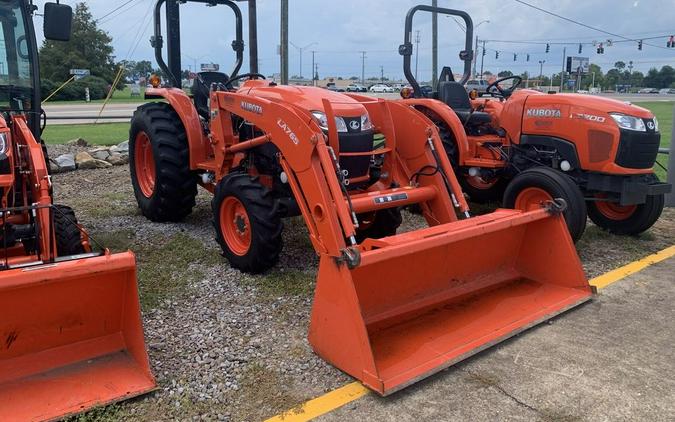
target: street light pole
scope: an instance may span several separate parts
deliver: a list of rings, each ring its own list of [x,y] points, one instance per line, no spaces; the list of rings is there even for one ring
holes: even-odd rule
[[[420,30],[416,30],[416,37],[415,41],[416,45],[416,52],[415,75],[415,79],[418,79],[418,72],[419,52],[419,44],[421,40],[420,35]]]
[[[543,77],[543,64],[547,61],[543,60],[539,60],[540,68],[540,75],[539,79],[541,84],[541,80]]]
[[[290,44],[299,51],[300,55],[300,69],[299,73],[300,79],[303,79],[302,72],[302,67],[303,51],[312,46],[318,44],[317,42],[313,42],[303,47],[300,47],[295,44],[291,42]]]
[[[477,75],[477,56],[479,40],[477,33],[477,28],[484,23],[490,23],[490,21],[488,20],[484,20],[475,25],[474,30],[476,33],[474,50],[473,67],[473,74],[475,78]],[[483,43],[483,48],[484,46],[484,41]],[[482,71],[482,67],[481,65],[481,69]]]

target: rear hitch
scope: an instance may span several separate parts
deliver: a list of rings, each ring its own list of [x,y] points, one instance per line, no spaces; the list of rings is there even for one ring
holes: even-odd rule
[[[349,269],[353,269],[359,266],[361,262],[361,256],[360,252],[357,248],[353,247],[349,247],[341,250],[341,257],[336,258],[337,264],[346,263]]]
[[[543,205],[544,209],[549,213],[553,215],[558,215],[563,213],[567,209],[568,205],[566,201],[562,198],[556,198],[553,200],[544,202]]]

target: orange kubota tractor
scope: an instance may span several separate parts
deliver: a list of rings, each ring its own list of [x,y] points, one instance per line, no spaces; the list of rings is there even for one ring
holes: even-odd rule
[[[530,211],[502,210],[472,219],[460,188],[434,124],[422,114],[401,103],[340,94],[318,88],[282,86],[266,81],[253,68],[251,73],[235,76],[242,62],[241,15],[235,2],[217,0],[235,11],[237,64],[232,76],[212,72],[199,74],[192,99],[179,88],[180,80],[173,76],[180,66],[176,43],[169,46],[169,65],[162,58],[161,7],[166,0],[159,0],[155,13],[155,45],[157,60],[173,86],[150,89],[145,94],[164,101],[141,105],[133,117],[130,134],[130,165],[134,190],[143,214],[155,221],[180,220],[192,210],[198,184],[214,194],[212,205],[217,241],[232,266],[246,272],[262,272],[275,265],[282,248],[282,217],[302,215],[320,262],[308,338],[316,353],[382,395],[389,394],[536,324],[590,299],[592,295],[561,214],[565,202],[553,199]],[[401,207],[418,203],[429,227],[397,235]],[[169,39],[179,40],[178,3],[166,2]],[[237,89],[231,83],[250,78]]]
[[[135,257],[131,252],[112,255],[108,250],[96,251],[78,224],[71,208],[53,204],[45,146],[39,141],[41,116],[37,46],[31,18],[35,9],[29,1],[0,0],[0,20],[4,68],[0,75],[0,409],[1,421],[22,421],[54,420],[98,406],[139,395],[155,388],[155,382],[150,370],[144,342],[137,289]],[[69,37],[72,11],[69,6],[46,2],[44,15],[46,39],[65,40]]]
[[[501,200],[504,207],[527,210],[555,197],[564,198],[568,204],[565,216],[572,237],[576,240],[583,235],[588,215],[596,225],[618,234],[638,234],[648,229],[658,220],[664,205],[664,194],[670,192],[671,186],[659,181],[653,170],[660,142],[660,136],[656,117],[646,109],[607,98],[575,94],[547,94],[529,89],[516,90],[523,80],[518,76],[511,76],[494,81],[487,87],[488,97],[478,97],[475,91],[470,97],[464,86],[471,75],[473,28],[472,20],[466,12],[422,5],[411,8],[406,17],[404,43],[399,50],[404,59],[404,72],[412,88],[402,91],[404,102],[422,112],[436,124],[442,136],[445,150],[466,193],[476,202]],[[420,11],[461,17],[466,25],[466,48],[459,55],[464,64],[464,75],[456,82],[450,67],[443,68],[436,89],[430,93],[423,92],[411,69],[413,16]],[[505,88],[507,80],[513,83]]]

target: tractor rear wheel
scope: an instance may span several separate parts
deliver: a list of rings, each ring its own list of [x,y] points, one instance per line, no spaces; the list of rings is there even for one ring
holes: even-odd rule
[[[228,259],[232,267],[248,273],[261,273],[276,265],[283,245],[281,233],[283,229],[283,225],[278,207],[269,189],[262,185],[257,178],[244,173],[233,173],[224,177],[217,185],[212,203],[216,240],[221,247],[224,257]]]
[[[75,255],[85,253],[85,249],[82,243],[82,237],[74,211],[70,207],[62,205],[54,205],[53,214],[53,220],[56,244],[56,250],[57,256],[64,256]]]
[[[559,171],[546,167],[536,167],[522,172],[515,177],[506,188],[502,204],[507,208],[520,209],[526,211],[540,208],[543,202],[559,198],[565,199],[567,206],[564,215],[570,234],[574,242],[578,241],[584,233],[587,219],[587,210],[583,195],[574,180]]]
[[[589,217],[596,225],[612,233],[620,235],[637,235],[647,230],[659,219],[664,207],[664,195],[656,195],[652,196],[647,196],[645,204],[622,206],[615,202],[601,201],[589,201],[587,204]]]
[[[395,235],[399,226],[402,224],[402,216],[399,208],[390,208],[371,213],[367,216],[359,216],[360,224],[364,227],[356,232],[356,238],[359,243],[366,239],[366,238],[377,239],[389,236]]]
[[[189,157],[189,148],[185,130],[178,115],[168,103],[148,103],[138,108],[134,115],[131,123],[129,143],[130,173],[136,199],[143,215],[155,222],[180,221],[190,214],[194,206],[197,193],[197,176],[190,170]]]

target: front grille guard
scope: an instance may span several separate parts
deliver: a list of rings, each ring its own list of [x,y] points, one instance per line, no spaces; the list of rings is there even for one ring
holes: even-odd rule
[[[90,235],[78,224],[74,221],[58,207],[52,204],[44,205],[36,205],[4,208],[0,209],[0,218],[2,221],[2,229],[0,227],[2,255],[0,263],[0,271],[19,268],[23,268],[40,265],[51,264],[78,259],[94,257],[103,255],[106,251],[105,247]],[[57,256],[55,248],[51,248],[47,251],[42,250],[41,240],[42,234],[42,229],[38,215],[38,211],[49,208],[49,221],[53,223],[49,225],[49,231],[48,235],[50,240],[55,238],[55,234],[54,213],[60,213],[58,215],[77,228],[85,242],[88,252],[81,254],[65,256]],[[8,221],[9,216],[15,214],[24,213],[26,212],[30,213],[32,219],[31,230],[34,234],[32,241],[35,245],[28,245],[24,244],[24,246],[33,250],[36,260],[12,265],[11,266],[10,261],[9,251],[17,243],[9,244],[7,243],[10,232]],[[97,247],[96,251],[91,247],[92,243]]]

